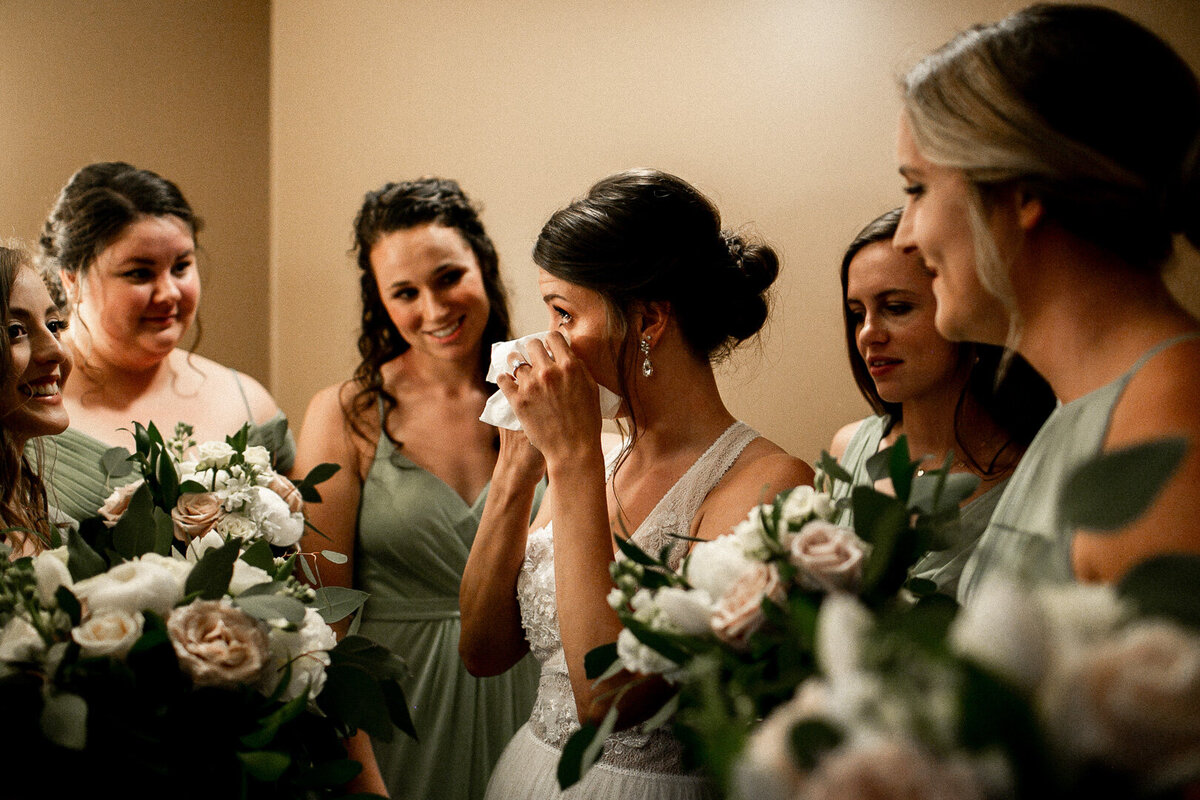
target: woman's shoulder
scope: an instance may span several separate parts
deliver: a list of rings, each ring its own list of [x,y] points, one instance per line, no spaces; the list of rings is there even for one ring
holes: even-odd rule
[[[172,354],[174,372],[186,380],[189,375],[201,378],[199,392],[204,396],[224,400],[231,395],[243,397],[253,419],[257,423],[267,422],[279,412],[279,407],[273,396],[258,380],[247,374],[219,363],[210,358],[183,350],[175,350]]]
[[[814,470],[801,459],[791,455],[778,445],[764,437],[759,437],[748,445],[706,500],[702,509],[702,517],[696,533],[702,538],[710,538],[728,531],[756,505],[771,502],[779,492],[800,485],[811,485],[814,478]]]
[[[835,434],[829,446],[828,451],[834,458],[840,460],[846,451],[847,448],[862,425],[868,421],[869,417],[846,424],[841,427]]]
[[[1124,439],[1135,439],[1173,431],[1200,434],[1200,336],[1179,342],[1165,348],[1146,361],[1130,379],[1114,409],[1109,430],[1109,443],[1118,444]]]

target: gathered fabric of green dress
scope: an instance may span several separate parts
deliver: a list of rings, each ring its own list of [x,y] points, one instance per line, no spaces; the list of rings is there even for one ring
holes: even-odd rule
[[[1058,504],[1067,481],[1077,468],[1103,451],[1113,411],[1129,382],[1150,359],[1170,346],[1200,337],[1200,332],[1167,339],[1145,352],[1131,368],[1115,380],[1055,409],[1026,451],[962,575],[958,595],[961,603],[969,603],[983,582],[995,572],[1034,582],[1069,582],[1074,580],[1071,552],[1074,530],[1060,519]]]
[[[971,557],[999,502],[1005,486],[1011,478],[1007,478],[963,506],[960,511],[960,536],[957,542],[947,549],[927,552],[910,570],[909,577],[930,580],[936,584],[940,593],[955,597],[964,567]],[[839,462],[854,478],[851,486],[841,482],[835,484],[832,494],[834,500],[850,497],[854,486],[870,486],[872,482],[866,468],[866,461],[879,450],[880,442],[891,426],[890,415],[876,415],[863,420],[851,438]],[[838,513],[835,523],[844,526],[853,526],[853,514],[851,508],[845,508]]]
[[[115,488],[138,479],[141,475],[135,472],[119,478],[110,478],[102,467],[101,458],[112,446],[69,426],[62,434],[34,438],[26,445],[26,454],[32,463],[39,464],[35,454],[39,448],[43,451],[40,470],[48,492],[51,505],[77,522],[97,515],[100,508]],[[271,452],[275,469],[281,472],[288,472],[294,463],[296,444],[282,410],[265,423],[254,424],[244,392],[242,398],[251,426],[247,443],[265,447]],[[165,435],[171,435],[174,424],[172,420],[171,428],[161,429]],[[165,423],[155,419],[156,424]]]
[[[502,675],[478,679],[467,672],[458,652],[461,625],[458,600],[461,578],[485,503],[487,487],[471,505],[445,483],[401,454],[387,436],[381,436],[361,492],[355,546],[354,587],[369,593],[358,632],[404,658],[411,674],[403,686],[419,741],[415,741],[396,729],[391,743],[373,739],[374,752],[391,797],[418,800],[466,800],[483,796],[493,767],[506,744],[530,714],[538,683],[538,663],[528,655]],[[535,497],[534,514],[540,501],[544,482]]]

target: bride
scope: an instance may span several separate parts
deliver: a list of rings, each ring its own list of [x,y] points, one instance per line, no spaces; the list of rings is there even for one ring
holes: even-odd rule
[[[560,796],[555,772],[564,742],[583,723],[599,723],[609,710],[616,689],[627,687],[618,704],[618,731],[607,739],[602,757],[567,797],[686,798],[714,795],[714,786],[683,768],[681,748],[665,728],[644,735],[635,727],[661,705],[667,686],[623,672],[596,686],[585,674],[584,657],[592,648],[616,641],[621,625],[605,599],[612,586],[608,567],[614,559],[614,533],[629,536],[652,553],[669,545],[671,562],[678,566],[690,546],[684,535],[708,540],[730,530],[753,506],[781,490],[812,481],[813,470],[733,417],[719,395],[712,365],[762,328],[768,314],[765,293],[779,272],[774,251],[722,230],[717,209],[692,186],[672,175],[643,168],[608,177],[547,221],[534,249],[540,291],[553,323],[545,344],[532,342],[528,358],[497,379],[525,432],[501,431],[501,448],[484,514],[461,582],[461,655],[472,674],[502,673],[530,650],[541,663],[539,693],[530,719],[505,750],[489,784],[488,798]],[[621,397],[627,444],[616,452],[602,453],[598,383]],[[534,490],[544,470],[550,486],[532,527],[528,523]]]

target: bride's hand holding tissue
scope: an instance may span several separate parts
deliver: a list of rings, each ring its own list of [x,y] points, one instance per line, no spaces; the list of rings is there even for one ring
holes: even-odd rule
[[[462,580],[460,653],[472,674],[500,673],[528,651],[541,663],[542,676],[532,715],[505,750],[489,784],[487,798],[558,797],[557,767],[562,747],[581,722],[598,724],[615,708],[617,732],[608,737],[600,760],[571,794],[581,800],[605,797],[711,797],[713,787],[682,765],[682,750],[666,728],[643,732],[635,726],[661,706],[666,685],[624,671],[599,683],[587,677],[584,659],[589,650],[616,641],[622,625],[608,602],[616,536],[631,538],[646,550],[682,560],[694,539],[711,539],[731,529],[761,498],[812,480],[812,469],[734,418],[720,397],[712,365],[762,328],[767,316],[766,292],[778,273],[778,261],[770,248],[721,229],[718,210],[696,189],[675,176],[652,170],[632,170],[601,181],[545,223],[534,249],[539,292],[550,316],[551,330],[500,356],[496,385],[522,432],[505,432],[489,496]],[[535,449],[544,457],[548,488],[531,526],[529,467]],[[601,444],[602,418],[615,415],[624,435],[621,445],[605,454]],[[617,399],[606,409],[605,391]]]

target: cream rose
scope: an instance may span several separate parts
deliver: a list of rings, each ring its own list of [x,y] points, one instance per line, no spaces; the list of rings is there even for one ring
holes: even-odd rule
[[[900,740],[875,740],[861,746],[840,748],[825,756],[807,780],[803,797],[807,800],[909,800],[914,797],[926,800],[982,800],[986,796],[983,783],[966,759],[956,758],[937,760],[911,742]]]
[[[85,603],[89,614],[97,614],[111,610],[122,610],[130,614],[146,610],[150,610],[164,617],[182,597],[182,586],[171,569],[153,560],[135,560],[116,565],[106,572],[76,583],[73,589],[75,596]]]
[[[279,474],[273,474],[267,484],[267,488],[269,488],[285,501],[290,512],[294,514],[303,511],[304,503],[299,491],[289,479]]]
[[[113,528],[127,510],[133,496],[145,483],[143,478],[130,483],[116,488],[99,509],[99,514],[103,519],[104,526]]]
[[[220,498],[214,493],[183,493],[179,498],[175,507],[171,512],[174,528],[175,538],[185,542],[204,535],[213,529],[225,514]]]
[[[1107,640],[1076,656],[1047,680],[1040,699],[1053,737],[1063,752],[1079,760],[1095,758],[1145,775],[1150,784],[1166,784],[1200,773],[1200,636],[1166,621],[1150,619],[1133,624]]]
[[[19,616],[13,616],[0,632],[0,661],[7,662],[18,662],[33,661],[45,651],[46,645],[35,627],[26,618]]]
[[[690,585],[707,593],[709,597],[718,598],[724,595],[743,573],[754,566],[757,562],[747,556],[739,539],[732,534],[724,534],[709,541],[699,542],[695,544],[684,565],[684,575]]]
[[[230,687],[258,682],[262,676],[270,655],[267,632],[264,624],[231,605],[226,599],[211,601],[199,600],[173,611],[167,622],[167,630],[182,669],[200,686]]]
[[[84,656],[99,657],[109,656],[122,659],[141,635],[144,623],[144,616],[139,612],[130,613],[122,610],[109,610],[92,616],[71,631],[71,636],[81,647]]]
[[[790,563],[798,569],[797,582],[806,589],[814,590],[856,592],[861,582],[866,546],[852,531],[822,520],[814,520],[805,524],[788,542],[788,558]]]
[[[267,448],[256,445],[251,445],[246,447],[243,453],[244,462],[248,465],[262,472],[271,468],[271,456],[270,452]]]
[[[219,469],[227,467],[235,451],[227,442],[208,441],[200,444],[196,450],[196,471],[199,472],[214,468]]]
[[[310,607],[305,609],[305,620],[298,631],[272,629],[269,638],[270,664],[264,675],[260,687],[264,694],[271,694],[276,688],[282,676],[285,665],[291,664],[291,680],[280,696],[284,701],[296,698],[308,687],[310,698],[317,696],[324,687],[325,679],[325,667],[329,665],[331,659],[327,652],[335,647],[337,642],[333,631],[316,610]]]
[[[238,558],[234,563],[233,572],[227,592],[232,596],[237,596],[252,586],[271,582],[271,576],[263,569],[253,566]]]
[[[665,619],[671,629],[689,635],[701,635],[709,632],[714,604],[706,592],[699,590],[689,590],[679,587],[664,587],[655,594],[654,601],[660,613]]]
[[[52,602],[59,587],[64,586],[71,587],[73,583],[67,564],[68,556],[67,547],[64,546],[44,551],[33,558],[33,566],[38,588],[38,594],[43,603],[48,605]]]
[[[765,619],[762,608],[763,600],[768,599],[781,605],[787,597],[775,565],[755,562],[749,569],[745,570],[715,605],[711,625],[713,632],[724,641],[736,648],[746,647],[750,636],[760,628]]]

